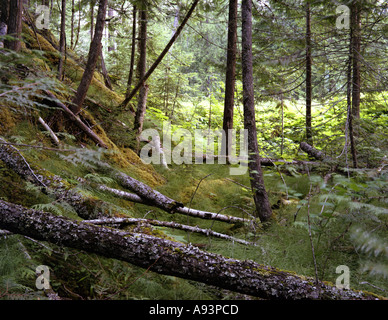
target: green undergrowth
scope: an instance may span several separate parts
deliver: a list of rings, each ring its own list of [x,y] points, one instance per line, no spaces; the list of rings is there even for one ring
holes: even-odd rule
[[[110,187],[124,190],[111,174],[117,170],[126,173],[191,208],[247,218],[254,216],[255,212],[248,174],[231,176],[229,166],[216,164],[169,165],[169,171],[159,166],[144,165],[134,151],[133,116],[116,108],[122,97],[105,88],[101,77],[97,72],[92,83],[82,116],[111,148],[108,152],[98,149],[77,130],[58,130],[57,134],[65,148],[77,151],[67,152],[17,146],[30,164],[46,169],[48,173],[60,175],[71,188],[105,203],[105,212],[119,212],[121,216],[171,221],[212,230],[252,242],[257,245],[243,245],[232,241],[161,227],[147,227],[139,231],[189,244],[194,244],[204,250],[243,260],[248,259],[302,275],[315,277],[317,273],[319,279],[336,283],[336,266],[343,265],[350,267],[350,287],[387,295],[388,261],[387,246],[388,206],[386,195],[388,191],[386,168],[353,170],[350,175],[333,173],[326,183],[323,178],[328,171],[327,165],[310,168],[291,166],[263,167],[265,184],[273,210],[274,219],[270,225],[262,225],[258,220],[254,225],[232,224],[190,217],[176,213],[170,214],[153,207],[129,202],[97,189],[95,184],[105,184]],[[35,287],[35,269],[37,265],[49,265],[51,272],[51,286],[64,299],[239,299],[239,295],[191,281],[160,275],[124,262],[17,236],[0,237],[0,299],[37,299],[45,298]],[[37,122],[36,115],[51,116],[56,110],[15,106],[9,100],[0,107],[0,132],[9,142],[44,147],[54,147],[49,136]],[[45,194],[33,184],[24,181],[0,161],[0,199],[75,219],[80,219],[70,205]],[[379,132],[373,132],[369,118],[359,124],[360,158],[367,168],[381,163],[382,138]],[[32,33],[27,27],[25,53],[30,54],[41,49],[45,52],[37,55],[35,67],[42,71],[53,70],[58,58],[52,45],[40,36],[38,45]],[[66,78],[67,89],[59,94],[64,103],[70,99],[70,88],[75,88],[83,72],[75,57],[67,59]],[[99,161],[107,162],[112,170],[102,170],[95,164]],[[286,140],[292,150],[287,156],[295,155],[295,144]],[[144,128],[153,127],[153,119],[147,119]]]

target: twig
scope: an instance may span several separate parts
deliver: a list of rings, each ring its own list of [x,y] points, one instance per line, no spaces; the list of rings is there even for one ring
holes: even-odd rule
[[[49,133],[56,145],[60,145],[60,142],[58,138],[54,132],[40,116],[38,119],[38,120],[42,125]]]

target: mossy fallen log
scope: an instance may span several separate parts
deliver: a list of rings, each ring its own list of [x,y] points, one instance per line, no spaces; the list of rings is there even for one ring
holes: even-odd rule
[[[99,218],[105,215],[103,210],[101,208],[105,207],[104,202],[96,198],[82,194],[73,189],[73,187],[59,176],[51,173],[37,165],[27,162],[27,161],[19,150],[13,146],[6,143],[5,139],[0,138],[0,151],[0,160],[23,179],[41,188],[42,192],[52,196],[59,200],[64,201],[71,205],[80,217],[84,219],[88,219]]]
[[[161,274],[175,276],[266,299],[278,299],[295,300],[299,299],[356,300],[377,300],[381,298],[373,294],[360,291],[341,289],[327,283],[322,282],[316,283],[314,279],[259,264],[253,261],[242,261],[203,251],[194,246],[159,238],[145,234],[125,232],[81,222],[35,210],[30,209],[0,200],[0,228],[38,240],[47,241],[62,246],[70,247],[125,261]]]

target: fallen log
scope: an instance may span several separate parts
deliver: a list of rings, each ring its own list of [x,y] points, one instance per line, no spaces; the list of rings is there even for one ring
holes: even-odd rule
[[[54,195],[55,199],[60,199],[70,204],[81,218],[86,219],[91,219],[105,216],[104,210],[100,208],[106,207],[104,201],[91,197],[89,197],[76,191],[65,181],[59,176],[50,173],[36,165],[30,165],[17,148],[7,143],[4,139],[0,138],[0,159],[8,167],[25,180],[28,181],[41,188],[43,192]],[[231,223],[248,221],[241,218],[193,209],[185,207],[180,203],[167,197],[143,183],[122,173],[116,173],[116,176],[121,178],[123,185],[128,187],[133,186],[139,194],[134,194],[119,190],[100,186],[100,190],[107,191],[132,201],[152,206],[156,206],[170,213],[178,212],[184,214],[205,219],[212,219]],[[103,169],[110,169],[110,165],[104,164]]]
[[[42,192],[53,196],[57,200],[64,201],[71,205],[80,217],[84,219],[89,219],[98,218],[106,214],[102,208],[106,207],[104,202],[95,198],[89,197],[76,191],[65,181],[59,176],[51,173],[35,164],[31,164],[26,160],[18,149],[8,143],[0,137],[0,160],[23,179],[30,182],[40,188]]]
[[[151,225],[170,228],[177,229],[194,233],[197,233],[230,241],[240,243],[246,245],[251,245],[255,246],[255,243],[244,240],[211,230],[212,229],[204,229],[197,226],[190,226],[171,221],[163,221],[150,219],[128,218],[101,218],[103,219],[87,220],[82,221],[88,223],[99,225],[116,225],[123,226],[133,224],[140,224]]]
[[[357,300],[377,300],[382,298],[370,293],[359,291],[340,289],[325,282],[317,282],[312,278],[299,276],[293,273],[262,265],[252,261],[242,261],[203,251],[194,246],[159,238],[145,234],[124,232],[109,228],[72,220],[61,216],[56,216],[40,211],[30,209],[0,200],[0,227],[11,232],[31,237],[37,240],[47,241],[60,246],[64,246],[99,254],[110,258],[122,260],[158,273],[179,277],[266,299],[281,299],[294,300],[298,299]]]
[[[318,160],[330,160],[331,158],[327,156],[326,155],[325,153],[313,147],[309,144],[305,142],[301,142],[300,144],[300,148],[310,156]]]
[[[186,207],[176,207],[173,211],[169,209],[164,208],[165,211],[171,213],[179,213],[187,215],[194,217],[211,220],[215,220],[230,223],[245,223],[250,221],[250,220],[238,217],[231,216],[218,213],[203,211]],[[124,191],[108,187],[104,185],[100,185],[96,187],[102,191],[110,193],[118,197],[134,202],[138,203],[152,206],[153,204],[152,202],[143,198],[137,194],[131,193]]]
[[[214,160],[218,160],[220,164],[225,164],[232,159],[235,161],[243,161],[247,162],[249,157],[243,156],[235,157],[231,157],[223,155],[201,154],[194,154],[194,159],[195,163],[201,164],[205,162],[214,163]],[[294,165],[316,165],[319,163],[314,161],[292,160],[276,159],[268,158],[260,158],[260,162],[262,166],[275,166],[278,162],[279,164]]]
[[[130,189],[146,201],[163,210],[173,213],[179,208],[185,206],[179,202],[168,197],[154,189],[153,189],[146,184],[139,181],[121,172],[116,172],[115,177],[123,187]]]

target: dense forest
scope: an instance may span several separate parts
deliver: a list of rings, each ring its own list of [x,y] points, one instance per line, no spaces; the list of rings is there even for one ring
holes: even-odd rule
[[[339,1],[287,0],[0,0],[0,300],[183,300],[379,300],[388,297],[388,2],[377,0],[347,0]]]

